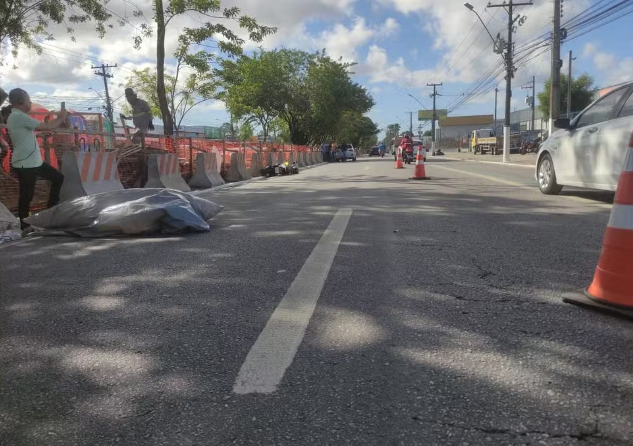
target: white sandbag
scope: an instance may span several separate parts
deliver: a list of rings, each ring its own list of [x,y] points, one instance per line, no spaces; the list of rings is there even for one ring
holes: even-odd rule
[[[173,189],[126,189],[81,197],[58,205],[29,217],[25,221],[37,230],[46,230],[50,233],[61,231],[83,237],[100,237],[104,236],[161,233],[166,234],[180,233],[189,231],[206,232],[211,230],[207,222],[225,208],[206,199]],[[46,235],[47,231],[41,234]]]

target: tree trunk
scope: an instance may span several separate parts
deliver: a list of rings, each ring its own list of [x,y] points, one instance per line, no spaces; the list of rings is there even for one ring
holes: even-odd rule
[[[165,40],[166,28],[164,16],[163,4],[163,0],[155,0],[155,8],[157,28],[157,95],[163,123],[164,135],[169,136],[173,135],[174,125],[172,117],[167,100],[164,71],[165,69]]]

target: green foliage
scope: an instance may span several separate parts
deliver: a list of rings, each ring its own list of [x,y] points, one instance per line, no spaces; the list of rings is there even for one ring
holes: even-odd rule
[[[221,130],[222,136],[223,138],[232,139],[236,139],[236,132],[235,127],[231,122],[227,122],[222,124],[220,128]]]
[[[219,96],[225,103],[229,111],[239,119],[247,119],[253,122],[257,122],[262,129],[264,140],[269,136],[271,123],[279,114],[279,110],[283,109],[285,102],[284,96],[278,92],[284,92],[284,82],[288,79],[279,71],[280,61],[277,52],[259,52],[250,57],[244,56],[236,60],[225,60],[222,64],[222,70],[217,72],[222,76],[224,89]]]
[[[332,60],[322,52],[311,54],[300,50],[283,49],[274,51],[259,53],[254,57],[233,63],[225,61],[219,73],[225,84],[225,99],[229,108],[238,114],[254,116],[260,121],[256,113],[266,113],[271,122],[277,115],[286,123],[292,144],[309,144],[331,139],[335,137],[344,112],[355,112],[362,115],[374,106],[374,101],[364,88],[351,80],[349,70],[352,65]]]
[[[39,36],[47,40],[55,40],[49,29],[51,24],[64,25],[68,34],[73,34],[73,25],[94,21],[97,34],[101,37],[105,36],[106,28],[113,27],[108,22],[111,16],[103,1],[95,0],[1,0],[0,5],[0,49],[9,47],[14,56],[17,56],[19,47],[24,46],[34,49],[39,55],[43,50],[36,40]]]
[[[423,136],[427,137],[431,137],[432,135],[432,131],[430,130],[428,130],[423,133]]]
[[[248,33],[248,39],[253,42],[260,42],[267,36],[276,32],[276,28],[259,25],[253,18],[241,14],[240,9],[236,7],[222,8],[220,0],[153,0],[157,40],[157,91],[160,109],[166,135],[173,134],[174,120],[170,112],[170,105],[167,100],[167,88],[165,74],[165,40],[169,23],[176,17],[184,15],[192,19],[191,23],[201,23],[198,27],[186,27],[178,37],[178,46],[174,55],[179,65],[189,67],[202,76],[211,72],[210,64],[217,63],[221,54],[232,56],[240,56],[245,40],[224,24],[233,21],[243,30]],[[135,37],[135,45],[138,47],[145,37],[151,36],[153,32],[152,27],[148,22],[140,25],[142,31],[141,35]],[[219,53],[193,49],[198,47],[219,49]]]
[[[387,126],[385,138],[383,142],[388,145],[392,139],[396,138],[400,133],[400,124],[396,123]]]
[[[365,147],[375,145],[372,141],[377,141],[376,136],[380,131],[377,125],[368,117],[356,112],[347,111],[343,113],[342,118],[339,122],[339,126],[335,140],[346,143],[350,143],[356,147]]]
[[[577,77],[572,80],[572,92],[571,96],[572,102],[572,111],[580,111],[587,107],[593,100],[595,87],[593,78],[586,74]],[[537,95],[539,102],[538,107],[544,117],[549,117],[550,103],[550,90],[551,78],[545,82],[544,90]],[[568,77],[561,73],[560,85],[561,107],[561,114],[565,114],[567,109],[568,83]]]
[[[286,121],[278,117],[273,119],[270,123],[269,129],[271,134],[274,141],[278,141],[282,143],[288,143],[291,141],[289,129]]]
[[[250,122],[246,121],[241,124],[241,125],[239,129],[238,138],[243,141],[247,141],[251,139],[254,135],[254,131],[252,126]]]

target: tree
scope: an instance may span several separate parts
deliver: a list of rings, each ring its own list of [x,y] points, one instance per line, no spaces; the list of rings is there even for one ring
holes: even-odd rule
[[[4,46],[10,49],[14,57],[17,56],[19,47],[23,45],[41,54],[42,49],[35,39],[42,36],[47,40],[54,40],[54,36],[49,29],[51,24],[64,25],[68,34],[73,34],[73,25],[94,21],[97,34],[101,37],[105,36],[106,28],[113,27],[108,22],[111,16],[104,2],[97,0],[1,0],[0,5],[0,52]]]
[[[272,139],[284,143],[291,141],[289,129],[286,121],[278,117],[271,121],[270,126],[270,131],[272,134]]]
[[[173,134],[174,123],[170,111],[167,95],[167,87],[165,81],[165,41],[168,25],[174,18],[185,14],[194,21],[199,21],[201,26],[193,28],[185,28],[178,37],[178,49],[174,55],[177,60],[201,73],[205,73],[210,70],[210,64],[218,60],[218,55],[205,51],[191,52],[191,48],[195,45],[206,47],[210,46],[206,42],[214,42],[219,52],[231,56],[238,56],[242,54],[242,45],[246,42],[223,23],[233,21],[242,29],[247,31],[249,40],[260,43],[264,37],[276,32],[276,28],[261,26],[252,18],[240,13],[240,9],[236,7],[222,9],[220,0],[164,0],[153,0],[154,14],[157,37],[157,92],[160,110],[164,126],[165,135]],[[152,30],[150,25],[145,23],[140,26],[146,35],[151,34]]]
[[[387,145],[390,141],[398,136],[400,132],[400,124],[396,123],[387,126],[386,134],[384,142]]]
[[[375,103],[365,88],[351,80],[349,69],[352,65],[332,60],[323,51],[311,54],[302,51],[282,49],[278,51],[279,72],[283,72],[285,76],[282,88],[278,92],[282,106],[278,111],[280,117],[287,123],[292,144],[310,144],[332,139],[336,133],[344,111],[364,113],[370,110]]]
[[[339,123],[339,128],[336,135],[336,140],[347,143],[350,143],[356,147],[365,146],[376,139],[376,135],[381,131],[376,124],[368,117],[358,113],[349,111],[343,113],[342,118]]]
[[[427,137],[431,137],[432,135],[432,131],[430,130],[428,130],[424,132],[423,136]]]
[[[264,141],[267,140],[273,120],[279,116],[279,110],[283,109],[285,102],[284,94],[279,94],[284,91],[284,83],[287,77],[285,73],[280,72],[281,63],[278,52],[266,52],[262,51],[250,57],[243,56],[235,61],[231,60],[222,61],[222,69],[217,72],[222,79],[224,90],[219,96],[225,103],[229,111],[239,118],[246,118],[257,122],[261,128]]]
[[[593,78],[586,73],[572,80],[572,111],[580,111],[587,107],[593,100],[595,87]],[[538,107],[544,117],[549,117],[550,95],[550,89],[551,79],[548,79],[545,83],[543,91],[537,95],[539,102]],[[568,77],[561,73],[560,86],[561,110],[567,110],[568,81]]]
[[[238,135],[240,140],[244,141],[248,141],[249,140],[253,137],[254,133],[253,127],[249,121],[244,121],[241,125],[239,129],[239,133]]]
[[[178,130],[187,114],[197,105],[214,98],[216,93],[216,83],[210,71],[195,70],[188,73],[183,62],[178,60],[175,74],[165,74],[166,87],[165,91],[171,119]],[[157,87],[157,72],[148,68],[141,70],[133,70],[133,75],[127,78],[126,86],[132,88],[144,98],[150,106],[154,116],[161,116],[160,103]]]
[[[224,138],[231,137],[229,138],[234,139],[236,138],[236,134],[235,127],[232,122],[227,122],[223,124],[222,124],[220,128],[221,129],[222,137]]]

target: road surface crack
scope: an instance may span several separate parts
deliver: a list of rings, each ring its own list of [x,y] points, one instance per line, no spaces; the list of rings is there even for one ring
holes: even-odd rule
[[[488,301],[483,299],[469,298],[464,296],[458,295],[450,294],[448,295],[458,300],[470,302],[490,302]]]
[[[566,433],[553,433],[545,431],[525,429],[526,430],[515,430],[507,428],[488,427],[470,426],[466,426],[452,422],[427,419],[417,416],[413,416],[412,419],[419,422],[438,425],[439,426],[453,428],[465,431],[472,431],[496,435],[508,435],[514,437],[521,437],[531,435],[544,435],[550,438],[570,438],[582,441],[593,439],[608,441],[612,444],[620,443],[620,441],[603,435],[599,430],[598,422],[596,421],[594,425],[591,429],[587,430],[582,429],[578,432]]]

